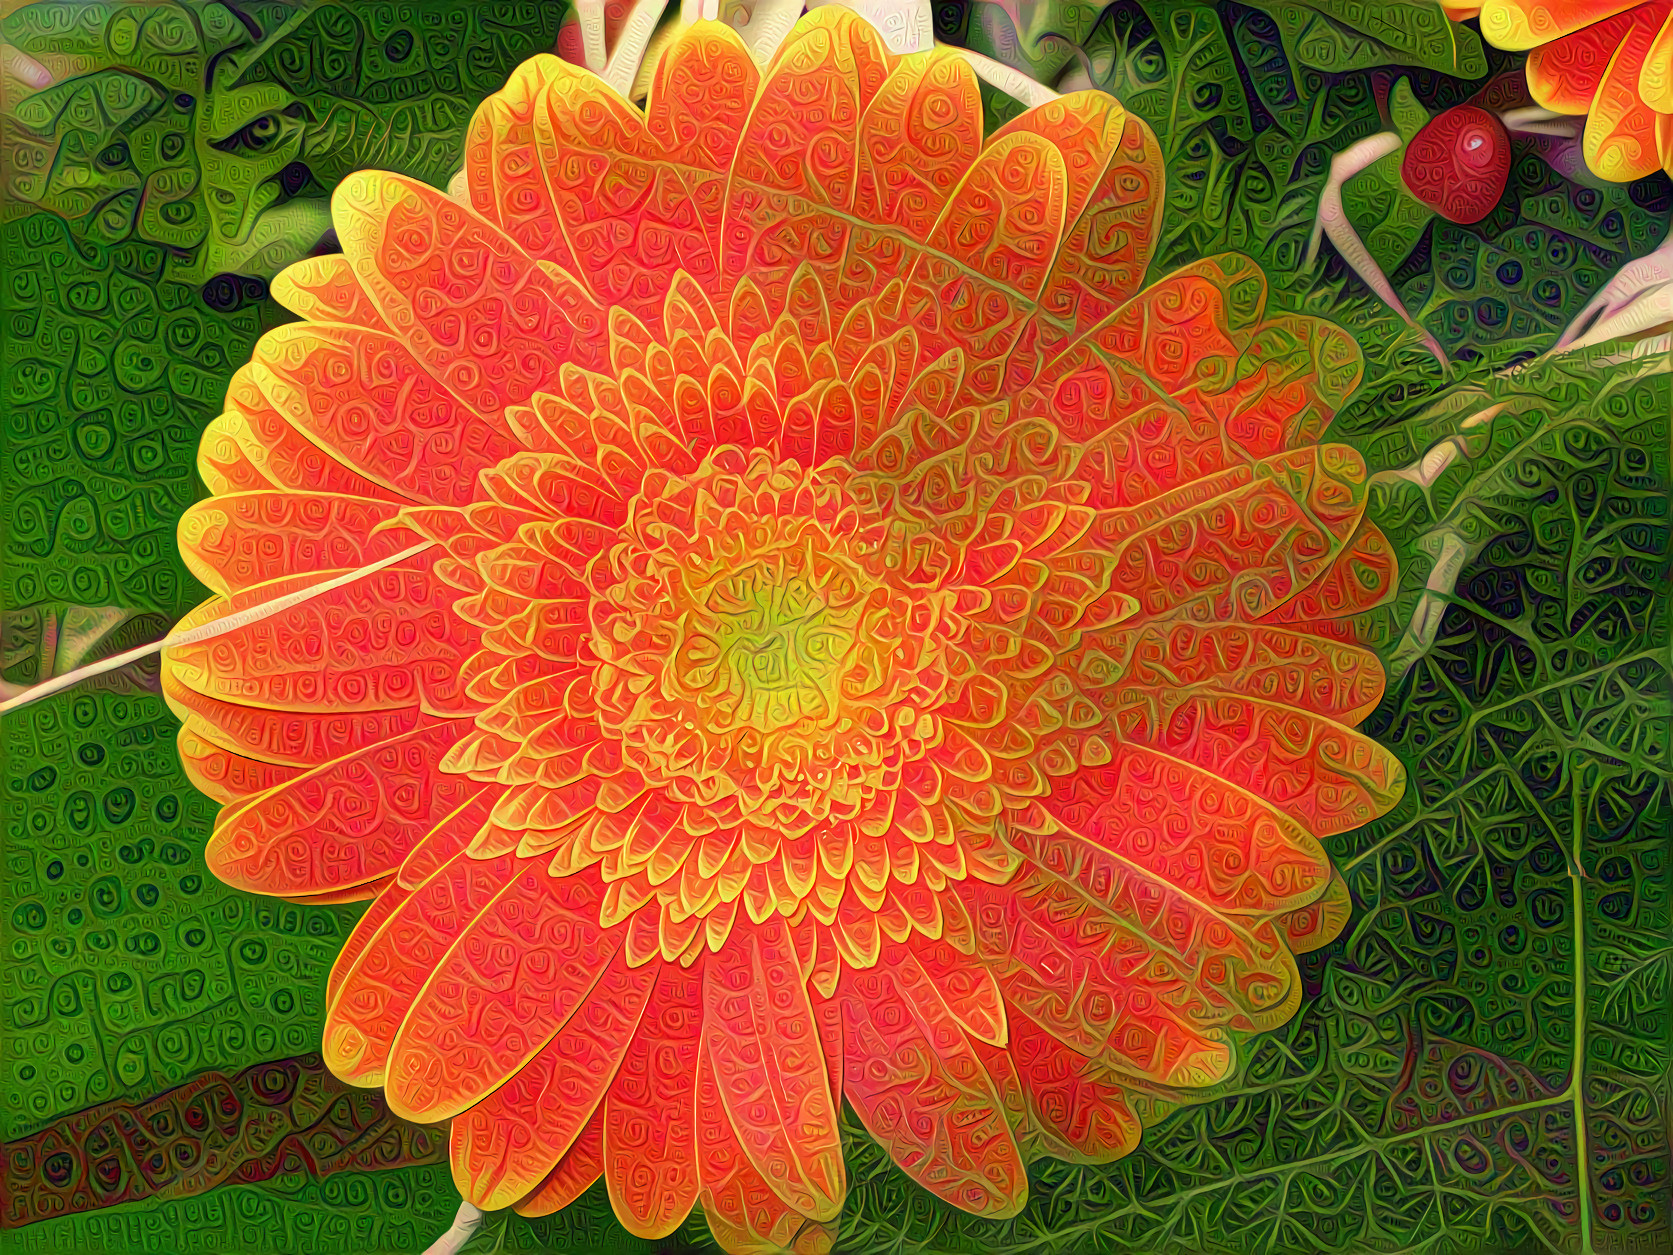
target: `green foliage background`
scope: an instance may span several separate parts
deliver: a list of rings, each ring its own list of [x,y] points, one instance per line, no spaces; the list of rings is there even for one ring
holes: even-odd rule
[[[1262,1040],[1233,1083],[1149,1133],[1137,1154],[1104,1169],[1036,1164],[1031,1205],[1014,1222],[984,1223],[934,1203],[851,1123],[843,1249],[958,1252],[1673,1251],[1668,1078],[1673,1057],[1673,696],[1669,682],[1673,362],[1618,347],[1500,372],[1548,343],[1620,264],[1660,242],[1673,204],[1666,179],[1603,189],[1572,182],[1523,145],[1501,208],[1473,229],[1430,222],[1388,267],[1409,308],[1460,361],[1449,374],[1337,263],[1301,266],[1314,206],[1332,154],[1384,128],[1378,101],[1402,75],[1429,111],[1461,101],[1516,64],[1419,4],[1122,2],[1112,6],[943,4],[937,30],[1049,78],[1074,65],[1153,124],[1168,161],[1168,214],[1155,272],[1226,248],[1250,253],[1269,273],[1272,305],[1338,319],[1365,348],[1368,382],[1334,429],[1379,471],[1373,509],[1404,563],[1401,596],[1368,627],[1397,677],[1369,729],[1404,759],[1413,782],[1399,811],[1333,844],[1356,900],[1349,932],[1304,963],[1310,998],[1291,1026]],[[560,8],[540,3],[182,3],[153,40],[124,6],[30,5],[5,20],[4,37],[23,48],[74,47],[74,88],[7,116],[8,192],[0,238],[6,460],[0,464],[2,678],[23,685],[156,634],[203,595],[174,555],[173,520],[197,495],[195,441],[260,332],[284,320],[261,280],[312,245],[322,200],[345,171],[370,163],[445,181],[468,113],[519,59],[552,45]],[[143,668],[27,708],[2,729],[5,853],[0,1139],[9,1142],[4,1245],[14,1251],[419,1251],[448,1225],[457,1203],[433,1133],[399,1128],[297,1064],[268,1107],[259,1069],[218,1154],[235,1167],[204,1191],[200,1136],[181,1085],[307,1056],[316,1047],[325,972],[361,907],[297,908],[224,889],[201,863],[212,810],[175,765],[172,720]],[[539,1223],[491,1216],[472,1250],[634,1250],[597,1188],[568,1212]],[[13,1227],[59,1172],[93,1172],[110,1159],[136,1201]],[[1435,563],[1460,557],[1432,633],[1408,632]],[[128,212],[133,188],[159,178],[175,189],[175,221]],[[1350,213],[1394,213],[1396,191],[1373,178],[1349,190]],[[1459,456],[1427,487],[1400,472],[1449,439]],[[706,1243],[698,1220],[661,1249]],[[995,122],[1015,106],[990,96]]]

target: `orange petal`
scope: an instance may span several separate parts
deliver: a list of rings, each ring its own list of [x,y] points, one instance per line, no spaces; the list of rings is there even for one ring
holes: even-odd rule
[[[1657,134],[1658,113],[1638,95],[1640,79],[1656,37],[1672,5],[1665,0],[1633,10],[1634,23],[1620,40],[1600,83],[1589,114],[1582,142],[1588,166],[1602,178],[1623,182],[1641,178],[1659,169],[1662,163]]]
[[[391,326],[400,327],[404,345],[435,380],[483,419],[504,429],[503,410],[551,387],[565,362],[593,369],[604,366],[604,317],[594,302],[558,272],[544,270],[497,227],[435,190],[399,175],[362,170],[340,183],[333,197],[333,219],[358,280]]]
[[[1131,507],[1317,438],[1360,378],[1359,350],[1342,331],[1313,318],[1287,317],[1260,324],[1265,282],[1258,269],[1238,257],[1221,257],[1194,264],[1152,285],[1045,364],[1034,381],[1017,380],[1016,414],[1050,413],[1063,435],[1083,445],[1072,474],[1090,484],[1089,506]],[[1006,454],[1012,441],[1003,430],[995,434],[996,454]]]
[[[344,888],[301,895],[276,895],[280,901],[312,906],[325,906],[367,901],[380,898],[386,889],[393,887],[395,876],[391,874]]]
[[[1673,114],[1673,11],[1670,11],[1663,21],[1645,58],[1638,85],[1639,98],[1648,106],[1663,115]]]
[[[476,475],[519,449],[502,424],[475,414],[429,377],[412,353],[393,336],[358,328],[297,323],[267,333],[256,346],[251,375],[270,405],[337,461],[396,494],[414,501],[465,507],[476,497]]]
[[[218,495],[190,507],[181,518],[177,534],[180,553],[195,577],[222,595],[270,580],[279,573],[352,570],[410,547],[418,537],[401,527],[376,528],[400,512],[398,503],[326,494],[259,490]]]
[[[965,355],[969,368],[955,400],[960,405],[997,396],[1005,382],[1005,358],[1031,319],[1062,242],[1067,210],[1067,176],[1063,154],[1048,140],[1024,130],[996,138],[986,146],[943,208],[941,219],[906,279],[902,311],[918,332],[924,360],[933,360],[956,347]]]
[[[916,376],[919,349],[915,330],[908,325],[884,336],[877,332],[859,348],[844,347],[847,337],[862,330],[845,325],[835,348],[836,354],[858,352],[857,363],[849,376],[852,384],[860,394],[871,393],[877,397],[875,408],[868,408],[856,432],[856,450],[870,451],[876,446],[881,435],[889,430]],[[863,460],[866,464],[877,465],[873,456]]]
[[[403,861],[400,870],[356,924],[348,940],[334,962],[328,977],[326,999],[328,1011],[335,1003],[342,986],[363,955],[382,932],[383,926],[434,873],[465,849],[481,822],[493,790],[487,790],[441,820],[414,847]],[[395,1026],[392,1022],[388,1037],[392,1037]]]
[[[1572,31],[1530,51],[1526,65],[1527,82],[1533,99],[1541,106],[1564,114],[1584,114],[1589,112],[1605,72],[1621,40],[1636,23],[1633,12],[1627,11]]]
[[[1166,996],[1171,1015],[1206,1031],[1222,1024],[1245,1031],[1272,1028],[1292,1016],[1301,995],[1293,962],[1264,923],[1205,908],[1164,880],[1139,874],[1091,843],[1064,832],[1047,836],[1019,828],[1015,839],[1018,849],[1039,861],[1014,879],[1017,927],[1046,953],[1064,952],[1072,969],[1084,971],[1086,981],[1105,987],[1096,996],[1090,986],[1065,998],[1060,1011],[1044,1021],[1057,1032],[1060,1024],[1070,1028],[1063,1040],[1085,1054],[1096,1055],[1125,994]],[[1066,970],[1015,952],[1000,956],[1009,910],[994,918],[992,935],[979,932],[978,956],[991,965],[1011,1001],[1024,1005],[1016,983],[1023,980],[1044,989],[1062,987]],[[1050,943],[1035,935],[1040,915],[1051,916]],[[1317,896],[1321,874],[1308,896]]]
[[[846,254],[855,189],[856,143],[861,118],[885,79],[890,61],[880,37],[869,24],[837,4],[815,10],[793,28],[763,78],[729,174],[722,256],[724,281],[729,285],[747,274],[775,314],[783,308],[791,274],[808,259],[829,258],[820,266],[827,293],[835,287],[835,268]]]
[[[673,966],[659,965],[661,969],[637,1034],[623,1059],[604,1106],[606,1179],[612,1206],[623,1226],[637,1237],[655,1239],[669,1235],[682,1223],[695,1203],[699,1187],[696,1145],[696,1082],[702,1023],[701,974]]]
[[[1266,278],[1252,260],[1230,253],[1193,263],[1160,279],[1085,333],[1080,342],[1094,349],[1102,359],[1142,373],[1158,391],[1173,395],[1199,389],[1212,394],[1221,391],[1235,379],[1244,344],[1259,324],[1265,304]]]
[[[197,464],[200,476],[212,495],[266,489],[277,485],[258,468],[241,446],[237,433],[243,432],[246,442],[253,444],[254,440],[242,415],[234,412],[219,416],[206,427],[199,446]]]
[[[1204,934],[1185,956],[1169,957],[1135,923],[1119,920],[1070,883],[1027,865],[1004,890],[967,882],[959,891],[971,907],[978,957],[992,968],[1011,1007],[1023,1011],[1072,1049],[1122,1073],[1170,1085],[1206,1086],[1226,1076],[1234,1063],[1228,1039],[1212,1020],[1230,1020],[1240,1011],[1224,1000],[1237,976],[1257,976],[1278,995],[1264,998],[1267,1007],[1294,1001],[1297,993],[1294,965],[1273,938],[1265,940],[1266,971],[1219,961],[1225,927]],[[1225,970],[1216,982],[1216,962]]]
[[[888,1151],[898,1165],[933,1194],[961,1209],[990,1219],[1014,1216],[1027,1200],[1027,1177],[1016,1142],[986,1073],[959,1025],[935,992],[928,974],[910,953],[903,953],[895,967],[845,971],[836,997],[842,1002],[849,1039],[843,1092],[870,1132]]]
[[[395,871],[412,847],[438,823],[484,791],[472,781],[437,770],[440,760],[465,728],[454,725],[431,725],[318,767],[221,814],[205,849],[206,864],[225,883],[254,892],[288,896],[329,892],[363,884]]]
[[[595,982],[546,1044],[533,1058],[474,1106],[454,1118],[452,1134],[452,1173],[462,1196],[485,1210],[502,1209],[528,1194],[571,1147],[601,1103],[636,1032],[657,975],[655,964],[631,969],[618,952],[586,973]]]
[[[532,1218],[552,1214],[567,1207],[595,1183],[603,1173],[604,1159],[603,1117],[601,1113],[595,1113],[572,1144],[537,1188],[514,1206],[519,1215]]]
[[[825,381],[786,407],[777,443],[783,454],[809,466],[819,466],[833,457],[846,456],[853,451],[855,434],[860,420],[861,406],[848,386],[840,381]]]
[[[163,694],[170,708],[198,738],[228,751],[268,763],[307,768],[330,762],[361,747],[381,742],[437,720],[423,715],[415,705],[384,710],[304,712],[286,711],[221,701],[186,687],[165,664],[161,677]]]
[[[304,492],[331,493],[403,502],[408,500],[401,492],[361,474],[318,445],[269,402],[258,383],[253,362],[236,370],[228,387],[225,413],[215,423],[233,441],[254,470],[271,485]],[[206,443],[200,457],[209,449]]]
[[[1479,12],[1482,35],[1499,48],[1515,51],[1533,49],[1634,7],[1637,0],[1561,0],[1560,4],[1546,0],[1483,0]]]
[[[999,987],[991,971],[974,956],[963,953],[945,940],[914,936],[909,943],[949,1011],[969,1035],[997,1046],[1005,1045],[1008,1030],[1005,1007]],[[882,961],[887,965],[890,961],[885,955]]]
[[[1025,1163],[1043,1157],[1050,1157],[1072,1162],[1083,1158],[1076,1148],[1063,1140],[1052,1127],[1042,1122],[1035,1114],[1015,1061],[1008,1050],[972,1038],[971,1045],[988,1076],[990,1083],[1010,1125]]]
[[[1350,619],[1378,606],[1394,595],[1398,580],[1398,564],[1391,545],[1375,523],[1363,519],[1348,542],[1320,574],[1281,605],[1262,617],[1264,622],[1319,626],[1322,621]],[[1344,722],[1358,722],[1344,717]]]
[[[665,295],[675,273],[682,270],[706,286],[715,284],[718,277],[714,247],[677,167],[648,132],[645,116],[590,72],[560,63],[548,64],[550,79],[532,118],[534,141],[558,218],[575,261],[574,274],[603,308],[628,310],[653,328],[660,328]]]
[[[282,271],[273,280],[270,291],[276,301],[302,318],[313,323],[338,323],[386,332],[390,329],[356,279],[348,262],[340,253],[303,259]]]
[[[355,924],[347,940],[334,961],[327,980],[326,1001],[328,1007],[333,1003],[347,976],[384,924],[410,897],[410,890],[392,880]]]
[[[785,1203],[754,1167],[736,1139],[707,1051],[700,1056],[697,1078],[699,1196],[705,1221],[718,1244],[730,1255],[778,1255],[791,1250],[799,1235],[815,1223]]]
[[[1009,1052],[1023,1084],[1034,1119],[1074,1152],[1073,1161],[1091,1164],[1108,1163],[1128,1153],[1137,1147],[1143,1129],[1120,1087],[1089,1077],[1087,1060],[1066,1047],[1024,1015],[1015,1012]]]
[[[1118,689],[1165,702],[1185,691],[1215,691],[1244,694],[1312,711],[1351,725],[1360,723],[1381,700],[1385,682],[1381,663],[1370,650],[1286,627],[1269,625],[1148,623],[1132,628],[1117,628],[1098,635],[1098,644],[1125,665]]]
[[[573,432],[574,444],[566,443],[561,453],[528,453],[513,456],[481,476],[480,482],[489,493],[518,509],[554,518],[591,521],[614,527],[626,521],[627,507],[620,486],[604,473],[598,461],[600,450],[591,429]],[[545,424],[545,416],[562,403],[544,394],[536,402],[536,414],[547,435],[571,436],[567,428],[561,434]]]
[[[1342,445],[1301,449],[1250,468],[1233,469],[1186,485],[1133,509],[1100,512],[1091,535],[1116,563],[1108,583],[1112,593],[1132,598],[1141,616],[1192,616],[1208,620],[1255,619],[1270,613],[1321,576],[1352,539],[1366,507],[1366,473],[1358,454]]]
[[[1124,739],[1149,745],[1157,753],[1196,766],[1271,803],[1304,824],[1313,835],[1323,837],[1367,823],[1393,808],[1405,788],[1405,771],[1396,757],[1372,740],[1338,723],[1284,706],[1226,694],[1215,698],[1188,696],[1170,710],[1164,722],[1133,709],[1116,715]]]
[[[756,96],[761,75],[735,31],[720,23],[702,22],[688,28],[672,45],[656,67],[646,107],[645,128],[670,163],[679,169],[715,256],[721,254],[721,227],[725,204],[727,177]],[[729,292],[712,293],[722,303]]]
[[[820,1037],[827,1078],[833,1098],[833,1107],[841,1109],[846,1037],[840,1003],[829,995],[840,976],[841,964],[833,943],[821,928],[823,936],[820,947],[826,962],[817,962],[811,978],[817,986],[823,979],[829,982],[825,985],[826,995],[815,1007],[815,1016]]]
[[[1276,924],[1293,954],[1303,954],[1322,948],[1339,935],[1351,916],[1353,907],[1351,895],[1345,881],[1338,872],[1333,874],[1323,893],[1311,904],[1278,917]]]
[[[454,943],[411,1008],[391,1049],[385,1091],[392,1109],[419,1123],[454,1117],[503,1084],[548,1044],[590,993],[610,957],[620,948],[621,935],[607,933],[596,924],[598,890],[580,876],[550,877],[540,861],[525,860],[515,876]]]
[[[1135,892],[1156,910],[1162,894],[1178,893],[1209,911],[1261,916],[1301,906],[1313,900],[1329,874],[1330,863],[1315,835],[1282,809],[1202,768],[1139,745],[1117,745],[1110,762],[1055,778],[1041,806],[1077,844],[1053,856],[1052,867],[1100,896],[1119,916],[1133,909]],[[1060,845],[1060,834],[1018,835],[1035,858]]]
[[[834,1219],[840,1210],[845,1188],[836,1108],[827,1082],[816,1019],[792,940],[782,918],[776,915],[759,926],[736,928],[725,946],[706,961],[704,985],[705,1046],[726,1111],[748,1160],[786,1204],[818,1220]]]
[[[384,1081],[391,1047],[415,999],[457,939],[493,901],[517,866],[509,854],[487,860],[456,853],[398,903],[340,975],[335,967],[332,976],[338,992],[329,1002],[323,1036],[325,1061],[335,1074],[352,1084],[375,1085]]]
[[[994,134],[990,144],[1007,134],[1027,129],[1054,143],[1062,154],[1068,182],[1067,228],[1040,299],[1041,313],[1069,327],[1086,328],[1102,318],[1140,289],[1159,220],[1163,174],[1160,151],[1147,124],[1129,114],[1107,93],[1087,91],[1069,94],[1019,115]]]
[[[977,80],[966,62],[948,48],[899,58],[860,122],[854,214],[857,220],[850,246],[850,259],[841,278],[842,291],[862,300],[876,295],[887,280],[903,273],[930,235],[949,196],[980,153],[982,145],[980,97]]]
[[[535,118],[545,114],[547,92],[554,81],[569,79],[572,72],[553,57],[539,54],[517,66],[502,89],[483,102],[472,119],[467,132],[465,166],[471,203],[477,212],[495,224],[532,257],[550,262],[570,274],[577,273],[574,258],[565,238],[547,172],[534,138]]]
[[[189,725],[182,725],[177,743],[182,766],[193,785],[199,791],[224,804],[234,803],[276,787],[301,774],[304,768],[279,765],[233,753],[203,738]]]

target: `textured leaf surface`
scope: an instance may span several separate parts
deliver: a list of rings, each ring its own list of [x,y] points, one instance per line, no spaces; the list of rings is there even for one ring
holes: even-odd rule
[[[197,283],[225,275],[215,287],[217,300],[239,300],[238,275],[265,278],[310,251],[330,223],[327,201],[337,182],[351,171],[373,164],[442,185],[459,166],[459,143],[476,104],[525,58],[552,47],[563,9],[560,5],[429,3],[416,10],[312,0],[190,8],[141,4],[8,5],[0,37],[40,62],[59,81],[33,94],[9,89],[5,120],[7,217],[42,209],[63,217],[88,244],[109,246],[133,239],[167,247],[170,274]]]

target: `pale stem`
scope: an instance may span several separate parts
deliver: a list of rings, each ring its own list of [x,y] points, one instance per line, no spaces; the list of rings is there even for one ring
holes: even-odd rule
[[[1403,677],[1413,664],[1433,646],[1446,607],[1452,599],[1458,577],[1470,553],[1461,537],[1449,532],[1443,539],[1442,548],[1403,636],[1390,659],[1390,670],[1397,677]]]
[[[575,0],[575,8],[582,35],[583,60],[587,69],[599,74],[603,73],[607,63],[605,9],[604,0]]]
[[[1649,328],[1673,316],[1668,311],[1673,292],[1667,285],[1673,284],[1673,232],[1649,255],[1629,262],[1593,297],[1568,326],[1550,351],[1554,353],[1569,349],[1576,349]],[[1647,298],[1656,298],[1639,308]]]
[[[1060,94],[1050,87],[1035,81],[1016,69],[965,48],[953,49],[968,62],[978,77],[995,88],[1015,98],[1031,108],[1058,99]]]
[[[617,46],[600,74],[604,81],[625,97],[631,90],[647,49],[659,23],[666,5],[666,0],[636,0],[621,31]]]
[[[1540,107],[1534,106],[1510,110],[1500,114],[1500,120],[1509,132],[1520,134],[1546,136],[1564,139],[1577,139],[1582,134],[1585,118],[1562,114]]]
[[[122,668],[167,648],[193,644],[235,631],[418,555],[435,545],[435,541],[426,540],[397,553],[352,571],[184,631],[173,633],[163,639],[84,666],[31,687],[0,703],[1,715],[69,688],[86,679]]]
[[[424,1251],[422,1255],[457,1255],[482,1224],[485,1213],[467,1201],[461,1203],[452,1226]]]
[[[750,11],[749,21],[738,31],[753,59],[762,66],[770,62],[791,31],[802,12],[802,0],[757,0]]]
[[[899,56],[929,50],[934,42],[933,13],[929,4],[921,0],[808,0],[808,10],[827,4],[839,3],[863,18],[879,32],[889,50]]]
[[[1346,214],[1341,193],[1346,181],[1401,147],[1402,141],[1397,133],[1385,132],[1360,141],[1333,157],[1327,182],[1320,196],[1316,220],[1307,251],[1305,265],[1311,266],[1317,257],[1322,235],[1329,238],[1345,261],[1380,298],[1420,335],[1426,348],[1445,366],[1447,358],[1439,343],[1408,313],[1395,290],[1352,226]]]
[[[0,71],[33,89],[40,90],[53,85],[53,75],[43,64],[8,43],[0,43]]]

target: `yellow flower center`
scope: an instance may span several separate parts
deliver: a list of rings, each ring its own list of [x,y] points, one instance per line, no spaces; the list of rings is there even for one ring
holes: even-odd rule
[[[694,571],[677,565],[669,574],[670,603],[681,611],[676,629],[681,640],[666,674],[668,688],[703,711],[703,726],[711,736],[752,731],[766,736],[804,720],[826,723],[838,709],[838,679],[855,656],[869,651],[859,631],[875,584],[851,564],[823,549],[830,539],[800,521],[788,529],[757,522],[750,537],[721,538],[723,550],[736,547],[737,553],[720,552]]]
[[[597,578],[592,616],[601,724],[622,743],[624,761],[676,798],[701,805],[716,826],[747,823],[793,837],[819,823],[852,819],[910,761],[938,742],[941,728],[933,713],[947,686],[942,656],[959,633],[945,590],[903,585],[898,576],[900,521],[869,517],[847,490],[839,467],[809,471],[794,462],[774,463],[767,453],[720,449],[690,476],[651,475]]]

